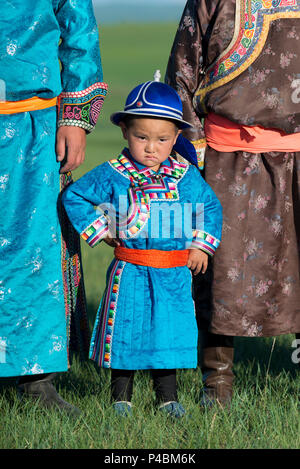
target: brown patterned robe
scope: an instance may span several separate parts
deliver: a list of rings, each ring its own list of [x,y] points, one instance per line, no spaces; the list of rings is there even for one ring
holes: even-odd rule
[[[227,153],[217,151],[207,146],[205,153],[205,177],[223,205],[224,217],[222,241],[214,257],[213,279],[206,291],[211,293],[210,298],[204,297],[201,284],[195,285],[197,310],[201,312],[204,321],[209,311],[212,332],[217,334],[247,336],[267,336],[300,332],[299,240],[300,236],[300,152],[288,153],[281,152],[251,153],[239,151]],[[184,119],[194,124],[194,128],[185,134],[198,148],[206,146],[202,119],[209,110],[242,125],[256,125],[284,130],[288,134],[300,132],[300,0],[188,0],[176,35],[167,70],[166,81],[177,90],[183,101]]]

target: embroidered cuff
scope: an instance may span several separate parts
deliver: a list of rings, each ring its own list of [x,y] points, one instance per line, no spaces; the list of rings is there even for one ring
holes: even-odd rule
[[[190,248],[194,248],[203,250],[203,251],[212,256],[214,255],[215,251],[219,245],[220,244],[220,240],[212,236],[208,233],[203,231],[195,230],[193,232],[193,239]]]
[[[106,83],[95,83],[95,84],[84,90],[76,92],[62,92],[58,98],[58,127],[65,126],[76,126],[84,128],[86,131],[91,132],[95,126],[102,107],[105,96],[106,96],[108,87]]]
[[[92,247],[93,247],[97,244],[104,238],[105,238],[109,230],[108,226],[109,222],[109,220],[103,215],[102,215],[91,224],[81,233],[81,237]]]
[[[199,140],[193,141],[191,142],[194,146],[197,154],[198,166],[201,171],[204,167],[204,159],[206,147],[206,139],[201,139]]]

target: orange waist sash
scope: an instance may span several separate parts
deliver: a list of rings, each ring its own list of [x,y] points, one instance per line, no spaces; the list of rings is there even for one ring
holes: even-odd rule
[[[209,113],[205,120],[204,126],[206,137],[206,141],[209,146],[218,151],[226,152],[239,151],[244,151],[252,153],[259,153],[275,151],[282,152],[293,152],[300,151],[300,133],[287,134],[283,131],[276,129],[268,129],[261,126],[252,126],[240,125],[214,113]]]
[[[117,259],[134,264],[158,268],[170,268],[174,267],[185,266],[188,260],[189,250],[168,251],[164,251],[151,249],[148,250],[130,249],[122,247],[115,247],[114,254]]]
[[[31,111],[39,110],[48,108],[56,105],[57,101],[57,98],[45,99],[37,97],[33,97],[28,99],[20,101],[0,101],[0,114],[12,114]]]

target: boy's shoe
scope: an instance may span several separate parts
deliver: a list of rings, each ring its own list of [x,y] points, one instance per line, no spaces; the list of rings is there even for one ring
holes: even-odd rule
[[[186,412],[183,406],[179,403],[175,401],[170,401],[172,402],[163,403],[159,408],[160,411],[165,413],[170,416],[176,418],[181,418],[185,416]]]
[[[118,401],[114,403],[113,402],[113,407],[116,414],[121,417],[128,417],[132,416],[132,406],[131,402],[125,401]]]

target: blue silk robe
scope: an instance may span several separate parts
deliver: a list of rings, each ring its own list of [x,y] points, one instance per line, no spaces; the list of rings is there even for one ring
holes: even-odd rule
[[[69,217],[75,228],[93,248],[109,233],[119,238],[124,247],[135,249],[152,249],[170,251],[191,248],[201,249],[212,256],[219,243],[222,223],[222,207],[210,187],[205,183],[196,167],[177,162],[171,156],[164,162],[157,173],[133,160],[128,150],[124,149],[120,156],[95,168],[71,185],[62,196]],[[197,366],[197,329],[191,285],[191,273],[187,266],[168,268],[157,268],[138,265],[114,259],[107,272],[107,286],[96,318],[90,351],[90,357],[103,367],[121,369],[156,369],[193,368]]]
[[[63,371],[68,370],[68,340],[70,327],[76,326],[76,321],[70,325],[71,314],[81,315],[78,309],[83,298],[80,277],[79,255],[76,246],[75,232],[61,234],[61,222],[65,217],[58,201],[60,190],[68,178],[59,176],[59,165],[56,161],[55,140],[57,125],[75,125],[91,131],[95,125],[107,88],[103,81],[98,38],[98,30],[93,12],[91,0],[2,0],[0,23],[0,101],[20,101],[36,96],[40,98],[59,98],[58,107],[6,115],[0,113],[0,356],[0,376],[6,376]],[[81,298],[76,297],[80,290]]]

